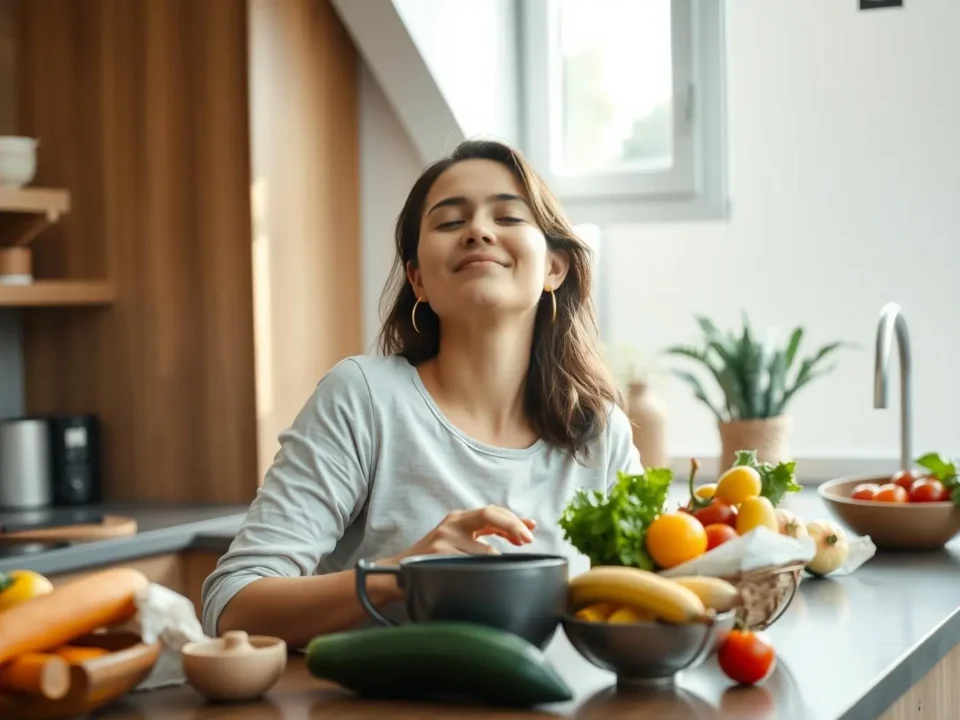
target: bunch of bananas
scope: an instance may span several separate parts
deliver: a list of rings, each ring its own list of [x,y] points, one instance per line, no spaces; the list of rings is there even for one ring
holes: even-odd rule
[[[585,621],[623,623],[650,621],[660,621],[672,624],[685,624],[710,621],[718,613],[724,613],[734,608],[741,602],[739,590],[732,584],[720,578],[701,576],[668,578],[646,570],[630,567],[601,566],[594,568],[570,580],[567,602],[577,618]]]

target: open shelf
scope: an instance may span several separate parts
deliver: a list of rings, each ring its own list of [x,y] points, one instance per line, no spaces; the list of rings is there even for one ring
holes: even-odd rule
[[[54,307],[101,306],[113,304],[115,298],[115,289],[110,282],[103,280],[73,280],[69,281],[53,280],[39,280],[27,285],[10,285],[0,284],[0,307]]]
[[[66,190],[47,188],[20,188],[0,187],[0,221],[0,246],[16,246],[25,247],[47,228],[58,221],[62,215],[70,211],[70,194]]]

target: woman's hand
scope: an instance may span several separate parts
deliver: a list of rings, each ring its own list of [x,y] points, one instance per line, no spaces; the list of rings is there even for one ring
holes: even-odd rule
[[[446,554],[472,554],[476,555],[497,554],[497,550],[491,546],[478,540],[481,536],[494,535],[502,537],[517,546],[526,545],[534,540],[532,531],[536,526],[535,521],[529,518],[521,518],[509,510],[499,506],[490,505],[476,510],[451,512],[432,530],[418,542],[403,552],[385,562],[395,563],[404,558],[417,555]]]

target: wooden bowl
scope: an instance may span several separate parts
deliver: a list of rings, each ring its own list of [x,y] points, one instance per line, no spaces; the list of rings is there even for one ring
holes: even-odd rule
[[[126,632],[109,632],[92,634],[72,641],[71,646],[97,647],[108,650],[108,654],[71,666],[71,686],[67,694],[59,700],[51,700],[40,697],[0,693],[0,718],[15,718],[19,720],[55,720],[85,715],[105,705],[134,689],[149,675],[161,652],[160,641],[150,645],[143,644],[138,634]]]
[[[818,486],[818,493],[837,520],[856,534],[869,536],[878,550],[933,550],[941,548],[960,532],[960,509],[951,502],[919,503],[890,503],[850,499],[849,495],[858,484],[865,483],[883,484],[890,482],[890,476],[857,476],[839,478],[825,482]]]

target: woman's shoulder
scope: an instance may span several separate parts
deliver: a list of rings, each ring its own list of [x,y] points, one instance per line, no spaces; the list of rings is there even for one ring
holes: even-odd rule
[[[322,396],[361,396],[370,398],[387,389],[400,387],[398,380],[409,376],[411,367],[407,360],[398,356],[366,355],[354,355],[342,359],[326,372],[317,385],[316,394]]]

